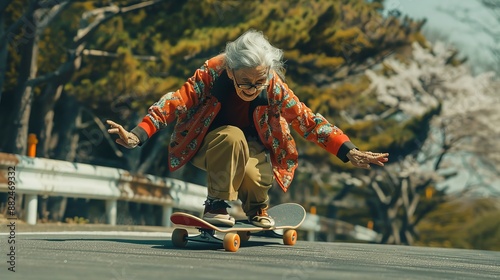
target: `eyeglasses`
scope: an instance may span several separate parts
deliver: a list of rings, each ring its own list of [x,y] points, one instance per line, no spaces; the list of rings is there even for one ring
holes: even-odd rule
[[[249,90],[253,88],[257,91],[261,90],[269,86],[269,84],[257,84],[249,83],[239,84],[236,79],[236,77],[234,73],[234,71],[232,68],[232,72],[234,79],[235,84],[236,82],[237,87],[243,90]],[[268,77],[269,73],[269,67],[266,75],[266,79]]]

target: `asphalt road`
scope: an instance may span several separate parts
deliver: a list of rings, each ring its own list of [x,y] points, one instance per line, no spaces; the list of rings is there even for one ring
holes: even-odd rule
[[[500,252],[365,244],[308,242],[300,241],[293,247],[281,245],[279,239],[265,239],[252,237],[248,244],[234,253],[224,251],[220,246],[203,244],[192,242],[184,249],[174,248],[167,233],[102,232],[22,233],[16,234],[15,267],[16,272],[9,271],[9,256],[8,237],[5,232],[0,235],[0,279],[106,279],[129,280],[164,279],[305,279],[500,279]]]

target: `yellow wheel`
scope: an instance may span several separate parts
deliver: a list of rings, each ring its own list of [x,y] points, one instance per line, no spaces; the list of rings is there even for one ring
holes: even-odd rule
[[[297,233],[295,230],[291,229],[292,230],[286,230],[284,233],[283,238],[283,242],[285,245],[289,245],[292,246],[296,243],[297,239]]]
[[[235,252],[239,249],[240,245],[240,236],[236,233],[232,232],[226,234],[223,240],[223,246],[226,251]]]
[[[236,233],[240,236],[241,243],[243,243],[247,242],[250,238],[250,232],[246,231],[241,231]]]
[[[187,242],[188,233],[186,229],[174,229],[173,233],[172,234],[172,242],[175,247],[182,248],[186,246]]]

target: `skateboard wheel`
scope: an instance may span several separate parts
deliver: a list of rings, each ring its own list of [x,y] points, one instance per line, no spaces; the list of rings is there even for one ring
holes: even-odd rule
[[[292,229],[293,230],[286,230],[283,235],[283,242],[285,245],[289,245],[292,246],[296,243],[297,239],[297,233],[296,231]]]
[[[186,229],[174,229],[173,233],[172,234],[172,242],[175,247],[182,248],[186,246],[187,245],[187,241],[188,233]]]
[[[250,238],[250,232],[246,231],[240,231],[236,233],[240,236],[240,239],[242,243],[247,242]]]
[[[236,233],[232,232],[226,234],[223,240],[223,246],[226,251],[235,252],[239,249],[240,245],[240,236]]]

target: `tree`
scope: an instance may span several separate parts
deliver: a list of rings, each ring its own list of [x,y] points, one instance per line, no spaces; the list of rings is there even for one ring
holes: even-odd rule
[[[13,25],[17,26],[22,21],[32,24],[33,34],[24,35],[22,45],[22,59],[19,71],[18,87],[14,94],[15,98],[13,111],[15,124],[9,132],[17,137],[10,137],[11,141],[6,143],[7,150],[19,154],[25,154],[27,134],[33,99],[33,88],[44,83],[45,88],[39,99],[38,114],[35,119],[40,121],[37,126],[39,130],[43,149],[42,156],[47,156],[47,147],[51,135],[53,120],[53,108],[62,93],[62,87],[71,79],[74,72],[80,68],[82,55],[85,49],[86,43],[98,27],[115,16],[144,8],[160,1],[149,1],[122,8],[112,5],[108,7],[94,9],[83,14],[81,26],[73,40],[72,50],[69,54],[66,62],[53,72],[37,77],[37,64],[40,36],[47,27],[72,1],[65,1],[58,3],[54,1],[45,2],[41,1],[33,1],[24,16]]]
[[[300,176],[315,189],[312,195],[309,189],[301,194],[306,204],[319,206],[319,212],[328,216],[360,224],[374,223],[374,229],[382,234],[381,243],[413,244],[419,236],[416,227],[425,217],[445,201],[449,192],[454,192],[461,196],[467,193],[487,193],[498,196],[498,152],[498,124],[499,114],[497,110],[500,100],[495,93],[499,81],[492,78],[494,73],[484,73],[475,77],[457,58],[458,52],[441,44],[425,48],[414,42],[410,57],[393,55],[373,70],[369,69],[365,72],[371,84],[363,93],[358,106],[346,109],[343,116],[354,126],[359,126],[369,130],[368,135],[377,130],[394,135],[398,134],[387,129],[387,123],[400,123],[400,127],[407,130],[401,137],[410,144],[398,146],[404,149],[390,155],[390,164],[383,169],[376,168],[369,172],[359,171],[338,173],[326,167],[320,169],[313,163],[306,162],[306,168],[302,168]],[[450,179],[470,172],[470,179],[458,190],[450,185]],[[360,114],[369,110],[370,103],[366,99],[374,100],[381,105],[377,110],[382,113]],[[398,139],[384,137],[379,141],[376,136],[369,141],[376,143]]]
[[[39,46],[40,36],[51,22],[69,5],[71,1],[61,1],[61,3],[54,1],[31,1],[29,7],[23,16],[14,23],[9,29],[7,36],[10,38],[14,48],[18,48],[21,55],[21,59],[20,66],[18,70],[19,75],[17,82],[18,86],[15,90],[13,104],[12,117],[14,124],[9,132],[16,137],[10,137],[11,141],[6,143],[6,148],[18,154],[25,154],[26,150],[26,144],[33,97],[33,90],[41,81],[37,79]],[[19,28],[24,24],[23,34],[14,40],[13,38],[15,30]]]
[[[424,216],[445,200],[443,194],[449,186],[438,188],[437,184],[445,179],[469,172],[483,179],[477,182],[471,180],[463,186],[462,192],[475,191],[479,188],[490,189],[495,195],[494,185],[500,178],[498,170],[498,154],[490,151],[500,150],[496,140],[500,135],[498,124],[500,114],[496,109],[500,104],[500,100],[495,93],[494,73],[484,73],[474,77],[464,65],[454,66],[454,60],[458,52],[447,48],[441,43],[427,49],[414,42],[412,59],[408,61],[400,61],[393,58],[387,59],[384,63],[385,72],[379,73],[368,69],[366,73],[371,81],[371,87],[363,94],[375,96],[379,102],[394,110],[390,118],[404,120],[413,117],[419,117],[434,111],[432,118],[428,118],[430,126],[425,139],[417,144],[420,148],[383,170],[374,171],[367,176],[361,176],[363,182],[360,186],[368,187],[373,195],[368,197],[368,205],[378,218],[374,216],[375,228],[384,233],[383,242],[401,244],[412,244],[416,234],[415,228]],[[366,116],[363,118],[381,118],[385,115]],[[462,165],[457,159],[461,159],[467,165]],[[470,165],[478,168],[469,169]]]

